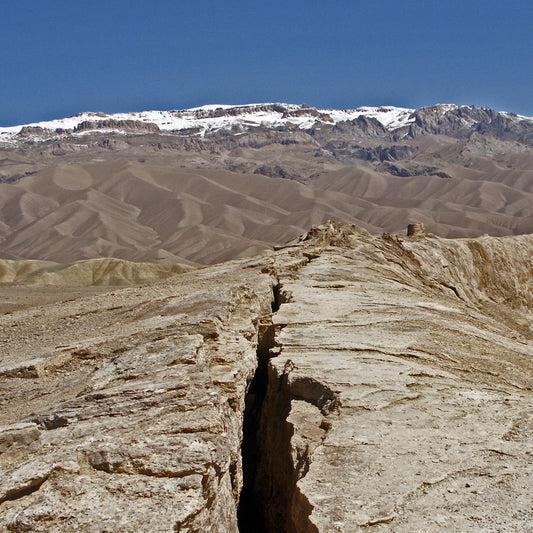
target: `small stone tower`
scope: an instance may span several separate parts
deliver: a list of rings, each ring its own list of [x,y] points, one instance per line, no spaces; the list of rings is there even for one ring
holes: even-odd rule
[[[424,235],[426,234],[424,226],[422,223],[412,223],[414,224],[409,224],[407,228],[407,236],[415,236]]]

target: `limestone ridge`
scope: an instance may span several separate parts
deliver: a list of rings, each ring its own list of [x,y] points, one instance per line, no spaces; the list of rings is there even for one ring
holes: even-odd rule
[[[343,138],[343,132],[351,137],[356,130],[362,136],[400,139],[430,134],[441,134],[459,138],[471,136],[474,132],[493,135],[499,139],[523,142],[530,144],[533,139],[533,118],[474,106],[443,104],[417,109],[396,108],[392,106],[364,107],[349,110],[319,109],[310,106],[281,103],[266,103],[237,106],[220,106],[210,105],[197,108],[181,110],[120,113],[110,115],[89,112],[77,114],[67,118],[19,126],[0,128],[0,141],[11,142],[29,137],[33,140],[55,139],[96,130],[107,130],[122,133],[164,132],[183,135],[204,136],[218,133],[225,135],[239,134],[262,127],[280,131],[306,131],[312,136],[319,138],[333,134],[336,139]]]
[[[378,237],[352,226],[329,222],[264,256],[216,265],[168,279],[144,289],[130,288],[99,296],[0,317],[2,350],[2,401],[0,437],[0,526],[11,531],[260,531],[315,532],[388,531],[527,531],[532,521],[532,386],[533,236],[448,240],[417,230],[409,237],[385,234]]]

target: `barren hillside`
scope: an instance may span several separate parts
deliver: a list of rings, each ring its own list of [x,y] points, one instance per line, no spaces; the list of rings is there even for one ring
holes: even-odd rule
[[[413,110],[386,107],[341,111],[282,104],[263,104],[254,106],[209,106],[192,110],[113,115],[83,114],[52,122],[0,130],[0,256],[6,259],[33,259],[63,262],[99,257],[168,263],[209,264],[255,253],[295,237],[312,225],[331,219],[354,223],[372,232],[400,233],[410,221],[422,221],[430,232],[447,237],[498,236],[533,232],[533,119],[469,106],[442,106]]]

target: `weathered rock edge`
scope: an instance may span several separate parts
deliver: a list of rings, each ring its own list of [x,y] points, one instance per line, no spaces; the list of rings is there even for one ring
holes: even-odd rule
[[[531,521],[531,458],[532,356],[531,313],[533,298],[533,236],[450,241],[419,234],[406,239],[388,235],[376,237],[352,227],[329,223],[268,256],[222,264],[170,279],[145,289],[131,289],[0,317],[2,345],[0,443],[0,527],[12,531],[238,531],[237,509],[242,487],[241,443],[246,391],[249,410],[253,379],[262,366],[269,377],[260,411],[256,410],[255,462],[250,492],[262,529],[269,531],[440,531],[526,531]]]
[[[145,289],[129,289],[68,304],[62,304],[2,317],[4,351],[0,367],[2,402],[0,437],[0,529],[14,531],[237,531],[236,508],[242,484],[241,459],[242,421],[246,385],[256,369],[256,349],[259,320],[271,313],[274,278],[257,267],[243,269],[241,264],[228,264],[184,275]]]

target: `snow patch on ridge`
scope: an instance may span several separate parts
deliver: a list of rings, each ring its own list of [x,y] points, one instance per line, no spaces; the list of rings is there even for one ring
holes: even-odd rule
[[[368,118],[373,118],[377,120],[388,130],[392,131],[400,127],[406,126],[415,121],[413,114],[415,109],[402,108],[390,106],[370,107],[365,106],[352,110],[340,111],[334,110],[326,111],[334,118],[336,122],[342,120],[353,120],[361,116]]]
[[[0,128],[0,141],[8,141],[21,132],[23,127],[50,130],[50,136],[62,136],[63,133],[55,130],[73,130],[85,121],[98,122],[108,120],[120,121],[129,120],[156,124],[162,132],[177,132],[185,130],[196,130],[199,136],[222,129],[235,129],[256,126],[277,127],[291,125],[303,130],[313,127],[317,122],[334,124],[338,122],[353,120],[363,116],[377,119],[386,128],[392,130],[408,124],[414,120],[411,116],[414,110],[394,107],[362,107],[352,110],[318,109],[296,104],[259,103],[257,104],[231,105],[208,105],[182,110],[129,112],[106,115],[102,113],[85,112],[61,119],[31,123],[25,125]],[[84,130],[76,133],[69,132],[70,135],[85,135],[92,130]],[[28,138],[37,137],[29,133]]]
[[[303,105],[276,103],[258,103],[239,105],[223,105],[212,104],[183,110],[149,111],[110,114],[85,112],[61,119],[39,122],[18,126],[0,128],[0,142],[14,142],[23,128],[41,128],[48,131],[43,133],[27,132],[24,137],[30,140],[38,140],[60,138],[66,135],[83,136],[96,130],[90,129],[74,132],[79,125],[86,121],[96,122],[107,121],[133,121],[156,124],[162,132],[179,132],[187,130],[191,133],[201,136],[224,129],[232,130],[236,133],[250,127],[264,126],[273,128],[287,126],[294,126],[304,131],[318,124],[333,124],[344,121],[350,121],[362,117],[376,119],[390,132],[415,122],[414,109],[402,108],[391,106],[371,107],[365,106],[350,110],[318,109]],[[451,110],[466,106],[459,106],[452,104],[438,104],[433,108],[440,116]],[[533,119],[510,113],[501,113],[507,117],[516,120],[533,120]],[[106,132],[114,131],[121,133],[121,129],[105,128]]]

